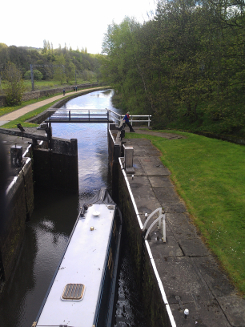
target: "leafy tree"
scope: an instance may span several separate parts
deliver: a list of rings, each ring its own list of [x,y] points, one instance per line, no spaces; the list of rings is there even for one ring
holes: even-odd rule
[[[102,65],[101,70],[103,78],[109,82],[117,91],[117,96],[123,99],[121,105],[126,106],[134,111],[152,113],[159,129],[165,127],[173,122],[183,121],[182,127],[191,124],[195,128],[206,129],[205,125],[208,121],[210,127],[220,132],[232,132],[243,128],[245,121],[243,106],[245,98],[245,66],[244,62],[245,48],[245,24],[244,5],[243,1],[226,0],[172,0],[168,1],[160,0],[157,5],[156,14],[153,20],[141,25],[128,18],[118,25],[114,23],[108,26],[103,45],[103,51],[106,55],[101,61]]]
[[[61,85],[62,85],[66,78],[65,71],[65,59],[63,55],[58,55],[55,61],[54,78],[57,80],[59,80]]]
[[[34,80],[42,80],[43,76],[43,75],[39,70],[35,69],[33,71],[34,76]],[[28,71],[24,74],[24,78],[27,79],[31,79],[31,72],[30,70]]]
[[[24,88],[21,71],[17,68],[15,64],[11,63],[8,63],[6,68],[3,74],[4,79],[7,85],[6,97],[6,101],[7,105],[11,106],[16,104],[20,104],[23,96]]]
[[[70,58],[67,58],[66,60],[65,67],[65,71],[66,81],[68,84],[70,80],[74,80],[75,72],[75,66]]]

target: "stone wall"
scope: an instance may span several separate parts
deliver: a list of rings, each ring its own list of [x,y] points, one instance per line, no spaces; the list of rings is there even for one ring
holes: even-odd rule
[[[7,220],[5,223],[5,228],[4,233],[1,234],[0,245],[0,251],[3,269],[4,272],[2,277],[1,284],[8,280],[11,275],[14,266],[19,253],[20,248],[25,232],[25,224],[27,220],[29,220],[34,208],[34,196],[31,158],[23,158],[24,164],[18,175],[9,186],[7,190]]]
[[[24,93],[23,96],[22,101],[27,101],[33,99],[38,99],[41,97],[48,97],[48,96],[57,94],[62,93],[64,88],[65,88],[66,92],[73,91],[74,89],[74,84],[73,86],[69,86],[56,88],[52,89],[44,90],[38,90]],[[78,89],[79,90],[89,87],[94,87],[99,86],[99,83],[96,83],[92,84],[88,83],[86,84],[81,84],[77,85]],[[6,96],[2,95],[1,97],[0,95],[0,107],[5,106],[6,104]]]
[[[166,309],[153,268],[152,267],[151,260],[147,251],[146,250],[143,235],[140,226],[139,226],[137,217],[130,194],[128,190],[127,186],[118,158],[114,153],[117,153],[116,146],[116,142],[113,138],[113,128],[108,134],[109,154],[109,158],[112,177],[112,195],[114,200],[119,206],[121,210],[123,218],[123,237],[127,239],[133,260],[132,261],[134,265],[133,269],[134,269],[136,276],[136,282],[141,292],[141,298],[146,314],[148,321],[148,325],[153,327],[170,327],[171,325]]]

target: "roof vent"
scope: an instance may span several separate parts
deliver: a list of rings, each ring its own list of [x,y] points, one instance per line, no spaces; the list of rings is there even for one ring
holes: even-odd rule
[[[62,296],[62,300],[71,300],[78,301],[82,300],[84,294],[85,288],[86,287],[82,284],[67,284],[64,289]]]

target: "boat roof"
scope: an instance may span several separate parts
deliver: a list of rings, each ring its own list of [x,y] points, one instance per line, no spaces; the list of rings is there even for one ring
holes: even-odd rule
[[[64,255],[43,308],[36,325],[38,327],[70,326],[77,327],[92,327],[96,310],[97,302],[99,297],[102,278],[107,261],[106,259],[109,246],[110,236],[113,223],[115,209],[115,205],[103,204],[96,203],[88,207],[85,217],[79,217],[74,228]],[[64,295],[63,293],[67,284],[77,284],[71,288],[78,287],[81,291],[80,295],[69,296],[69,289]],[[84,285],[84,290],[81,285]]]

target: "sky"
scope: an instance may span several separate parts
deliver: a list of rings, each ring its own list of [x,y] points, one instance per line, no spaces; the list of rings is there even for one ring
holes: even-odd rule
[[[1,2],[0,39],[0,43],[4,43],[8,46],[12,45],[19,46],[30,46],[38,48],[43,48],[43,40],[46,40],[53,44],[54,48],[62,47],[66,46],[74,50],[87,48],[88,53],[101,53],[103,39],[109,25],[113,22],[120,24],[126,16],[135,18],[138,22],[142,23],[148,19],[150,13],[154,12],[156,7],[156,0],[113,0],[73,1],[43,0],[38,2],[31,0],[12,0]]]

